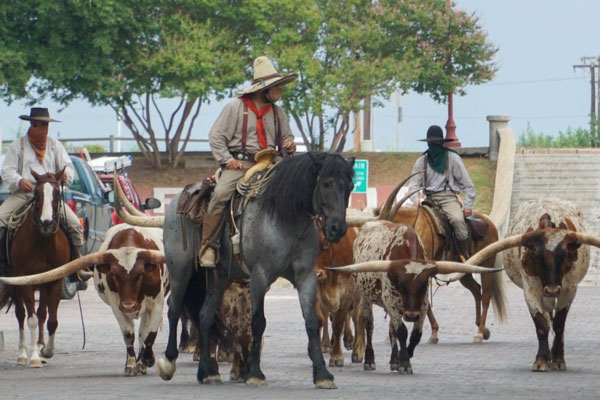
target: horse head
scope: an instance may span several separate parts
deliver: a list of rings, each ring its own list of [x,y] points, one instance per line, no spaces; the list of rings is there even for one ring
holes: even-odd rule
[[[59,229],[59,208],[61,203],[60,182],[65,172],[66,167],[63,167],[57,174],[47,173],[41,175],[32,169],[30,171],[36,180],[33,195],[33,201],[32,216],[34,221],[38,226],[42,235],[46,236],[53,235]]]
[[[327,154],[322,160],[317,162],[320,167],[315,189],[313,193],[313,211],[316,216],[316,220],[328,242],[336,243],[345,235],[347,227],[346,218],[346,210],[348,206],[349,198],[354,186],[352,181],[353,173],[354,158],[345,159],[341,156],[336,154]]]

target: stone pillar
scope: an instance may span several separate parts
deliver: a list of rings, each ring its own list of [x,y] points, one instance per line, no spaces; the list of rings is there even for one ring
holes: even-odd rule
[[[492,161],[498,161],[499,141],[498,130],[507,127],[510,120],[510,116],[504,115],[491,115],[486,117],[489,123],[489,159]]]

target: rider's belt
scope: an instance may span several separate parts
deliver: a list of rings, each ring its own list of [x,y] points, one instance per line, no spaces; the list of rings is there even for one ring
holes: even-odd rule
[[[449,189],[448,190],[434,191],[425,191],[425,195],[427,196],[439,193],[447,192],[451,192],[456,194],[456,193]]]
[[[244,151],[230,151],[230,153],[233,157],[234,159],[242,161],[249,161],[254,162],[255,160],[254,159],[255,153],[252,153]]]

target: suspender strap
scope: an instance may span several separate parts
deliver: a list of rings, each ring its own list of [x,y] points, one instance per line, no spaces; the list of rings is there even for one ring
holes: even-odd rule
[[[247,132],[248,118],[248,106],[247,106],[244,101],[243,123],[242,128],[242,150],[245,151],[246,149]]]
[[[445,190],[448,190],[449,184],[449,156],[450,155],[446,154],[446,159],[445,178]]]
[[[274,120],[276,131],[276,146],[278,151],[281,151],[282,147],[281,138],[281,125],[279,120],[279,116],[277,112],[277,105],[276,107],[274,103],[272,108],[274,115]]]

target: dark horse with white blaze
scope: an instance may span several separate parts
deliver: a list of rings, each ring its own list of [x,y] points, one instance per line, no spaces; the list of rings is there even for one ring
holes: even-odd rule
[[[346,210],[353,185],[352,179],[354,159],[347,159],[336,153],[310,152],[281,160],[271,170],[269,179],[257,196],[249,201],[236,223],[240,231],[240,258],[234,257],[228,229],[224,229],[217,266],[215,271],[197,267],[196,250],[192,244],[196,228],[190,220],[178,214],[175,206],[181,194],[172,199],[165,216],[163,229],[165,252],[171,283],[171,294],[168,301],[169,337],[165,354],[157,363],[160,375],[165,380],[171,379],[175,372],[175,362],[178,356],[177,327],[185,303],[195,324],[199,318],[200,342],[200,357],[196,379],[201,383],[221,382],[218,370],[211,362],[209,352],[209,334],[215,321],[215,314],[229,279],[245,276],[240,261],[245,264],[250,273],[252,309],[252,331],[253,341],[245,375],[246,384],[258,386],[265,384],[265,377],[260,367],[262,338],[266,325],[264,310],[264,298],[269,286],[279,277],[287,278],[296,287],[305,323],[313,366],[313,381],[318,388],[335,388],[334,377],[326,368],[319,339],[319,321],[315,314],[315,299],[317,283],[314,265],[319,246],[319,229],[329,242],[338,242],[346,231]],[[126,221],[135,224],[143,223],[143,218],[129,218],[124,215]]]
[[[22,223],[15,232],[9,252],[9,274],[13,276],[30,275],[47,271],[66,263],[70,260],[70,248],[67,235],[59,225],[59,214],[61,210],[61,192],[59,183],[65,171],[65,167],[55,174],[49,173],[41,175],[32,170],[32,174],[36,180],[32,200]],[[43,366],[39,355],[50,359],[54,353],[55,334],[58,324],[57,313],[62,291],[62,280],[56,280],[39,286],[29,285],[20,287],[0,285],[0,309],[13,302],[15,306],[15,313],[19,326],[19,348],[17,364],[38,367]],[[31,332],[31,353],[28,358],[24,324],[26,315],[28,326]],[[48,343],[45,342],[43,325],[47,317]],[[39,289],[39,306],[35,311],[35,289]],[[17,214],[26,209],[16,210]]]

